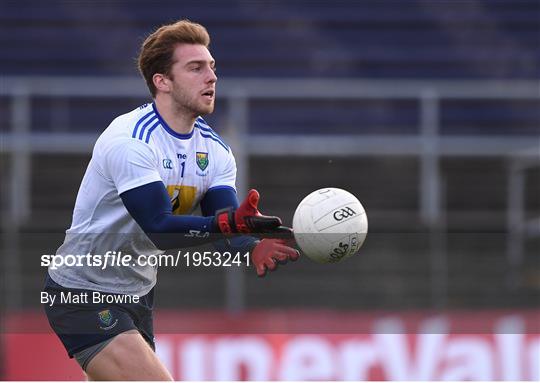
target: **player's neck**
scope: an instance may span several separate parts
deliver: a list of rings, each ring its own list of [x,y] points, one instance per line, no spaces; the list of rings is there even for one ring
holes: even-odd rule
[[[182,134],[189,134],[193,130],[196,117],[194,117],[182,110],[175,109],[171,102],[168,102],[160,97],[156,97],[154,101],[159,114],[166,123],[171,129],[177,133]]]

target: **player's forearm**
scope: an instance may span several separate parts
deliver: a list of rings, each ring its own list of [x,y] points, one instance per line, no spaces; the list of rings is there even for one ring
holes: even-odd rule
[[[259,241],[257,238],[249,236],[238,236],[226,239],[215,240],[219,238],[214,221],[215,217],[183,216],[185,215],[178,216],[170,214],[163,214],[154,218],[153,222],[148,222],[145,226],[141,226],[148,236],[157,247],[164,250],[169,249],[195,246],[211,242],[218,251],[235,253],[239,252],[243,254],[252,250]]]
[[[180,216],[164,214],[158,217],[154,218],[153,222],[147,224],[145,227],[141,226],[145,232],[155,245],[162,250],[195,246],[215,241],[216,236],[211,236],[212,230],[215,226],[213,222],[215,217],[202,217],[182,215]]]
[[[161,182],[153,182],[124,192],[120,196],[126,208],[132,217],[158,248],[163,250],[194,246],[215,241],[210,235],[215,227],[214,217],[200,217],[184,215],[173,215],[168,194]]]

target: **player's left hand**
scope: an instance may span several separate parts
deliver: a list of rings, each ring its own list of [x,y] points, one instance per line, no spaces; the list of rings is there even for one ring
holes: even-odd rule
[[[258,209],[258,205],[260,196],[256,189],[251,189],[245,199],[235,211],[230,208],[218,211],[216,214],[216,222],[220,232],[226,234],[238,233],[249,234],[276,234],[280,237],[288,238],[292,237],[292,229],[282,226],[282,222],[279,217],[262,215]]]
[[[298,251],[290,246],[290,241],[282,239],[262,239],[254,248],[251,253],[251,260],[259,277],[264,277],[268,270],[273,271],[277,269],[278,264],[286,264],[289,260],[296,261],[300,255]]]

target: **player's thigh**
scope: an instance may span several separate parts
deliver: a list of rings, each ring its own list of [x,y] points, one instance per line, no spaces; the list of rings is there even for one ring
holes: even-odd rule
[[[171,381],[173,380],[170,374],[144,339],[137,331],[129,331],[115,336],[113,340],[90,361],[85,372],[90,380],[140,380],[163,381]]]

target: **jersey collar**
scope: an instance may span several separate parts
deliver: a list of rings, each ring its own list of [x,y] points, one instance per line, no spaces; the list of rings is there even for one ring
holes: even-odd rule
[[[195,129],[193,128],[191,132],[188,134],[181,134],[176,132],[168,126],[168,125],[160,115],[154,102],[153,101],[152,106],[152,107],[160,123],[167,133],[168,133],[176,138],[181,139],[189,139],[193,136]]]

